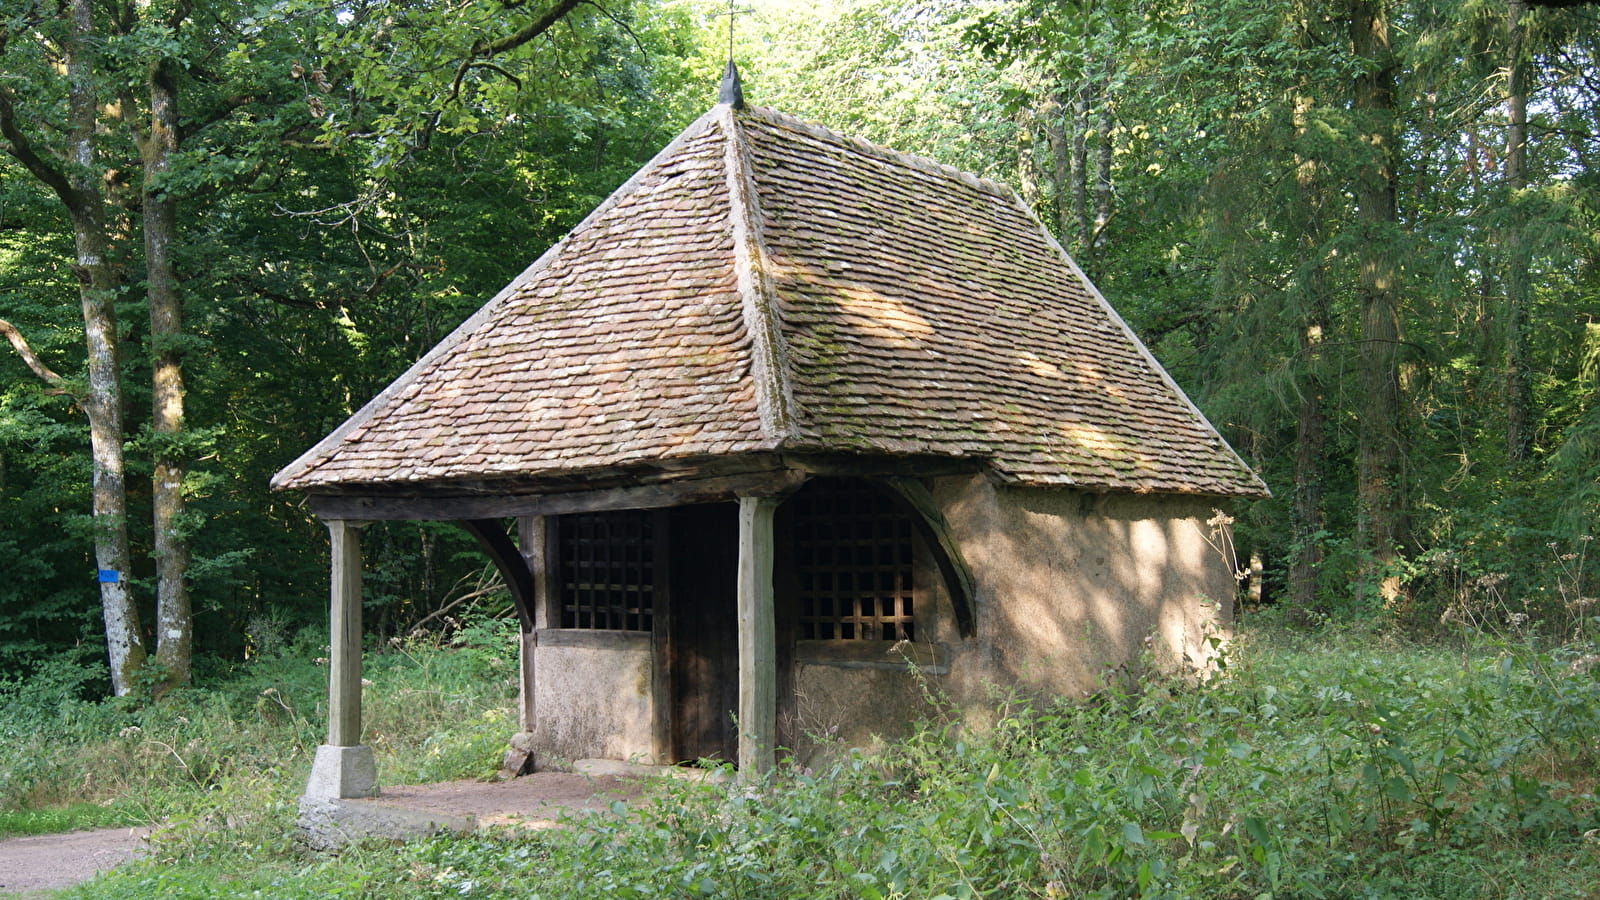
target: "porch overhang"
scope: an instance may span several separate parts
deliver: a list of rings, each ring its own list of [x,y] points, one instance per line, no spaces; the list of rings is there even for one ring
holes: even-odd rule
[[[308,800],[369,796],[377,789],[370,750],[361,744],[361,594],[359,528],[374,521],[452,521],[473,535],[503,575],[515,603],[523,631],[523,732],[532,737],[535,634],[544,628],[538,594],[546,570],[542,539],[545,517],[577,513],[732,502],[739,503],[738,609],[740,669],[739,714],[739,764],[746,777],[757,777],[772,767],[776,716],[773,619],[773,516],[780,502],[814,476],[864,478],[879,481],[912,510],[949,585],[962,633],[972,634],[973,579],[921,479],[984,472],[983,460],[972,458],[773,453],[686,464],[564,475],[558,478],[471,482],[347,485],[308,492],[308,507],[329,526],[333,544],[331,616],[334,668],[329,687],[331,718],[328,744],[319,751],[319,773],[308,788]],[[507,535],[504,519],[517,519],[517,538]]]
[[[780,496],[793,491],[811,476],[912,479],[989,471],[981,458],[967,457],[773,453],[593,471],[579,471],[537,478],[393,484],[348,484],[308,491],[308,507],[318,518],[363,521],[463,521],[629,509],[649,509],[701,503],[730,502],[744,496]]]

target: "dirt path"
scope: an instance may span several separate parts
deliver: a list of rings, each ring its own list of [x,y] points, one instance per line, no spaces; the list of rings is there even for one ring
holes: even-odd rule
[[[0,840],[0,897],[66,888],[87,880],[100,872],[135,858],[144,851],[147,829],[114,828]]]
[[[603,809],[616,800],[633,801],[643,790],[643,783],[627,776],[628,767],[620,766],[624,774],[539,773],[500,783],[465,781],[384,788],[380,799],[355,802],[435,813],[470,816],[477,826],[513,825],[547,827],[564,812],[588,809]],[[148,829],[119,828],[0,840],[0,898],[74,886],[105,870],[138,857],[144,850]]]

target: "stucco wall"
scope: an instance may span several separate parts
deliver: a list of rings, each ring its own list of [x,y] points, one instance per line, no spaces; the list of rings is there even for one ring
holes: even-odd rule
[[[1080,696],[1099,687],[1108,668],[1136,666],[1147,636],[1154,663],[1169,668],[1204,665],[1211,657],[1206,634],[1221,630],[1231,619],[1234,585],[1227,562],[1209,543],[1206,521],[1213,515],[1214,499],[1162,495],[1094,494],[1065,490],[997,487],[980,478],[938,480],[932,490],[977,582],[976,635],[951,662],[963,698],[977,700],[982,684],[1019,685],[1065,696]]]
[[[843,665],[797,660],[792,694],[779,697],[781,739],[808,759],[816,754],[812,736],[827,736],[832,746],[869,746],[878,738],[902,735],[914,720],[931,712],[930,695],[965,709],[964,718],[976,725],[989,718],[999,694],[1009,690],[1079,699],[1102,686],[1107,678],[1133,674],[1144,661],[1169,669],[1204,666],[1210,657],[1209,635],[1223,633],[1231,620],[1234,585],[1227,563],[1209,542],[1207,522],[1218,502],[1210,498],[1090,493],[1069,490],[1000,487],[978,476],[936,479],[929,489],[974,578],[974,636],[958,635],[951,598],[941,585],[933,589],[932,623],[919,616],[918,634],[941,663],[914,677],[904,665]],[[623,649],[539,646],[536,679],[541,757],[643,759],[651,754],[651,653],[647,640]]]
[[[534,731],[539,767],[548,768],[585,758],[595,758],[653,762],[652,653],[648,635],[638,635],[636,640],[597,640],[586,646],[555,646],[547,637],[536,646],[535,701],[536,726]],[[603,634],[601,638],[636,636]]]

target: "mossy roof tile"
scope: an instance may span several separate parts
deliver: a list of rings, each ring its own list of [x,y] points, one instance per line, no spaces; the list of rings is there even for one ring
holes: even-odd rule
[[[1002,480],[1114,490],[1256,495],[1265,490],[1012,191],[947,167],[841,136],[768,110],[720,106],[698,120],[566,237],[366,407],[273,479],[276,487],[311,489],[563,475],[660,461],[784,449],[982,457]]]

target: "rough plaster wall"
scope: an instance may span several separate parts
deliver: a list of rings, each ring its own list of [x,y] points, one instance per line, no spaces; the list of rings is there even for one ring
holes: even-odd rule
[[[540,646],[537,651],[536,702],[538,711],[537,742],[543,768],[546,758],[568,762],[579,759],[594,758],[653,762],[651,683],[652,663],[648,645],[638,648],[595,648]]]
[[[882,740],[906,736],[912,723],[933,713],[918,681],[905,669],[848,668],[819,664],[797,664],[795,674],[795,697],[781,715],[789,718],[780,729],[793,743],[792,749],[802,764],[814,764],[831,757],[838,748],[875,748]],[[929,686],[938,686],[941,676],[926,676]]]
[[[978,584],[977,640],[952,661],[952,677],[961,681],[957,693],[966,701],[980,700],[990,685],[1017,684],[1071,698],[1098,688],[1108,667],[1135,664],[1146,636],[1159,663],[1176,668],[1186,658],[1203,663],[1204,635],[1219,622],[1217,599],[1227,606],[1221,616],[1231,616],[1232,579],[1222,557],[1207,544],[1205,523],[1214,502],[1204,498],[1120,494],[1100,495],[1055,489],[1002,488],[977,477],[939,480],[934,491]]]
[[[832,748],[873,746],[877,739],[902,736],[914,721],[932,712],[923,688],[965,709],[965,721],[978,727],[991,718],[1000,692],[1016,686],[1073,699],[1101,686],[1107,668],[1135,663],[1147,636],[1159,663],[1171,667],[1206,660],[1205,635],[1231,620],[1234,585],[1228,566],[1205,538],[1215,500],[1172,496],[1100,495],[1056,489],[997,488],[981,477],[939,479],[933,492],[977,582],[975,638],[960,638],[947,592],[935,585],[936,625],[928,636],[949,649],[949,675],[926,675],[921,683],[904,669],[861,669],[809,663],[795,665],[795,695],[780,702],[780,732],[803,762],[819,761]],[[570,760],[588,757],[649,761],[652,750],[649,648],[611,649],[541,646],[538,651],[537,685],[541,752]],[[807,733],[833,739],[819,747]]]

